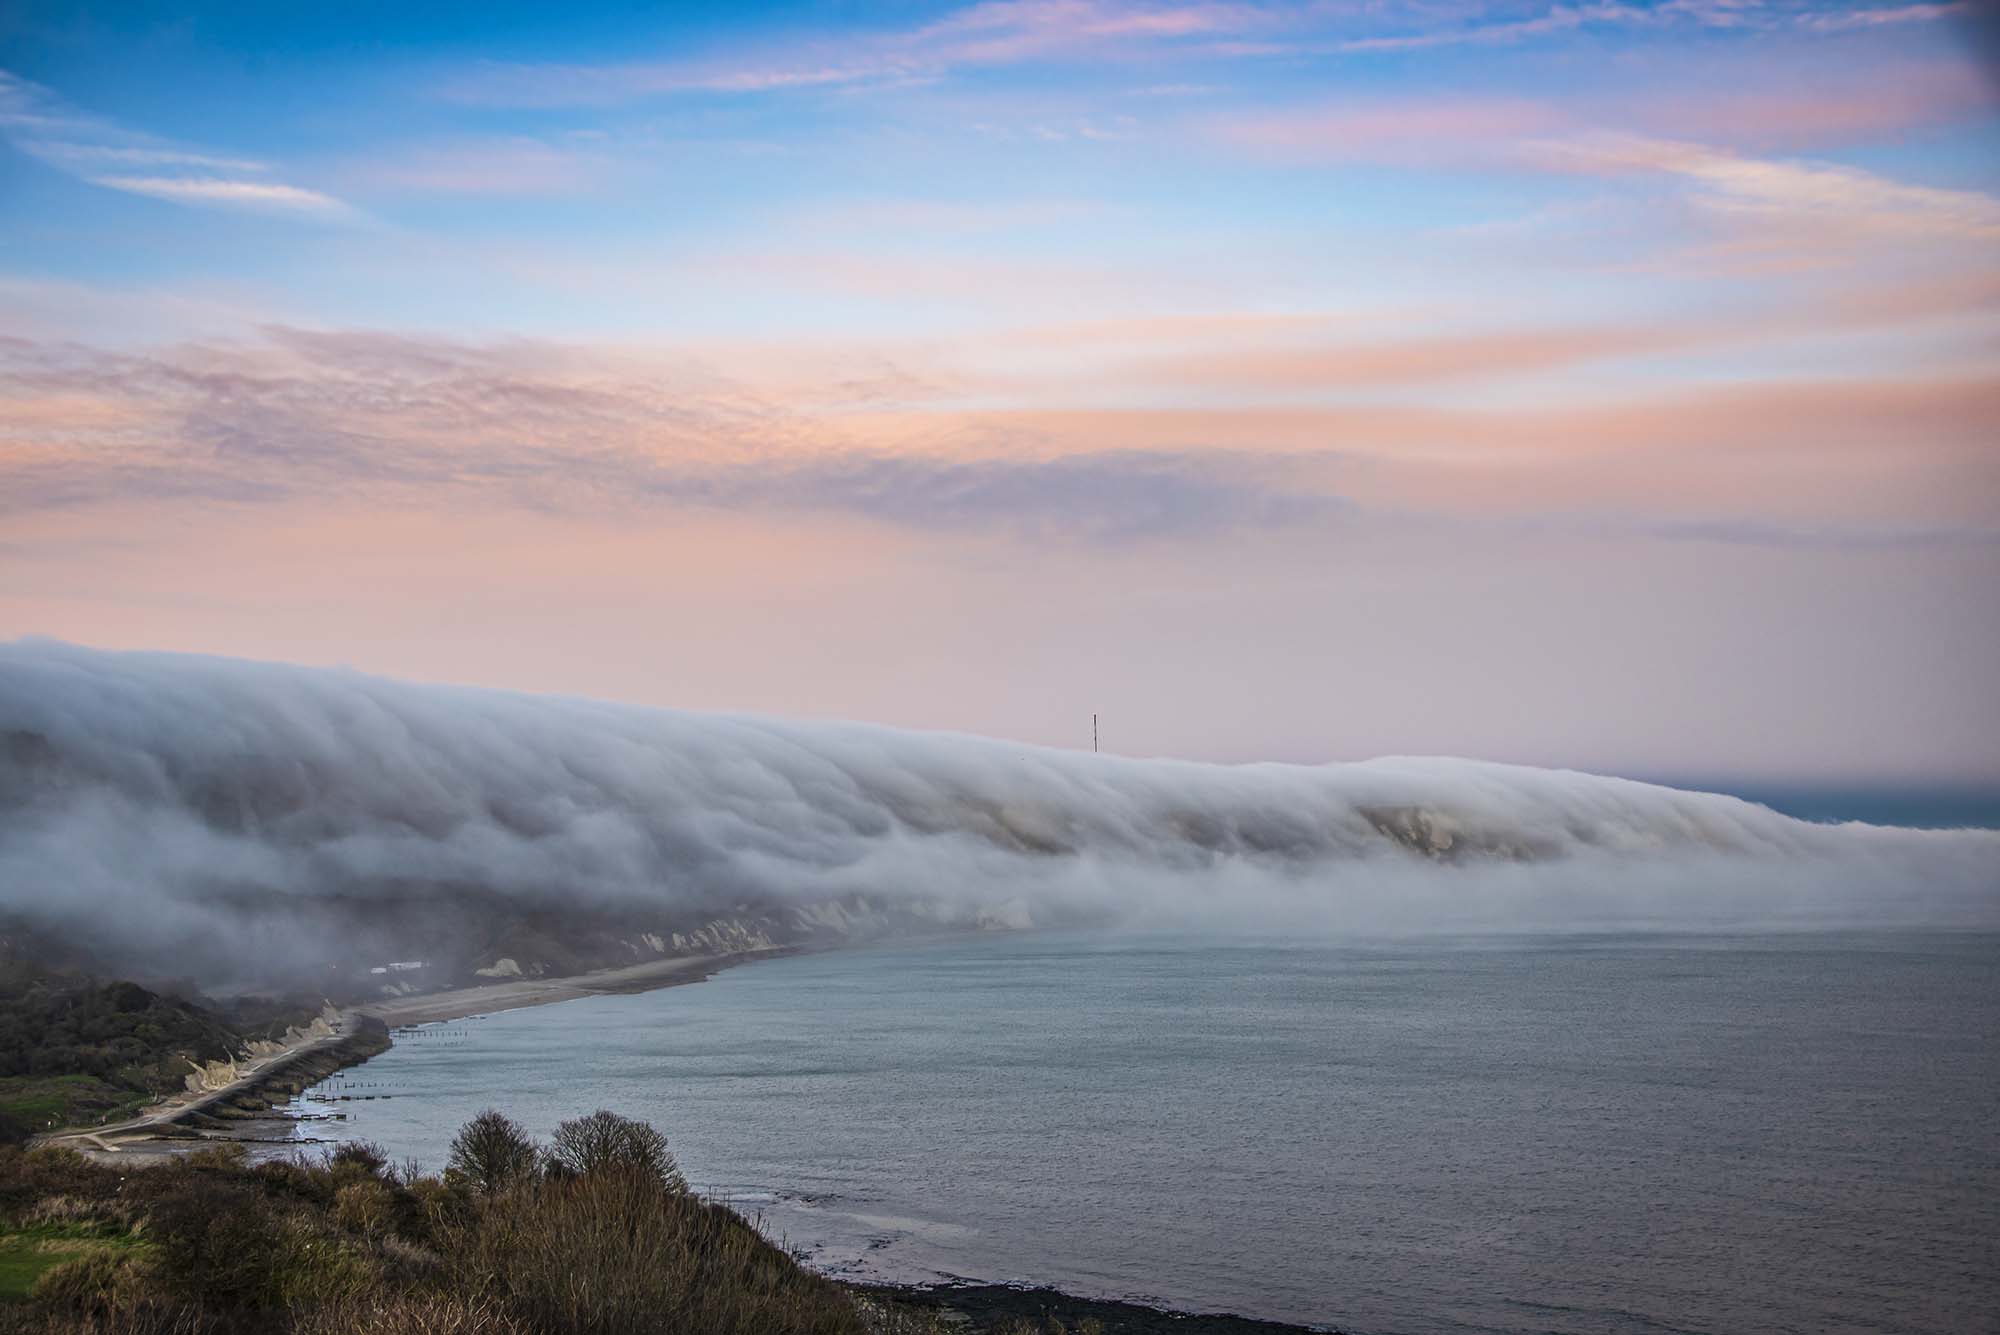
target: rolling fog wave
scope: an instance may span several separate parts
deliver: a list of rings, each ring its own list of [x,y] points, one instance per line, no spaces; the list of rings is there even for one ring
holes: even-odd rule
[[[1650,921],[1681,925],[1769,918],[2000,921],[2000,833],[1812,825],[1738,799],[1591,775],[1440,758],[1397,758],[1310,767],[1139,760],[865,725],[687,713],[474,689],[408,684],[345,671],[21,641],[0,646],[0,906],[24,921],[87,934],[107,948],[283,952],[308,917],[325,931],[328,904],[351,916],[452,890],[515,906],[630,912],[853,905],[910,909],[943,924],[1101,920],[1375,929]]]

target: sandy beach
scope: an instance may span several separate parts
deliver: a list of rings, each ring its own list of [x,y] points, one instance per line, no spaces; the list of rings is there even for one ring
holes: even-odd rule
[[[241,1075],[226,1086],[196,1094],[177,1094],[151,1105],[134,1118],[110,1126],[66,1128],[38,1138],[41,1143],[61,1143],[91,1155],[118,1154],[126,1161],[170,1157],[204,1141],[173,1130],[213,1114],[238,1118],[268,1108],[273,1095],[282,1102],[299,1082],[283,1078],[310,1062],[310,1079],[372,1056],[379,1046],[356,1043],[356,1032],[375,1020],[390,1030],[593,996],[640,992],[702,981],[733,965],[794,953],[796,948],[782,947],[734,953],[670,958],[558,978],[511,978],[489,984],[353,1004],[342,1011],[337,1032],[244,1064]]]
[[[478,986],[358,1003],[349,1008],[355,1013],[373,1016],[392,1029],[581,998],[587,996],[638,992],[702,981],[723,969],[746,962],[796,953],[790,946],[725,954],[665,958],[622,967],[557,978],[513,978]]]

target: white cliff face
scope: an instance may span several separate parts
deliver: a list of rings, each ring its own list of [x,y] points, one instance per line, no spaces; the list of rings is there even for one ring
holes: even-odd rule
[[[242,1071],[234,1060],[199,1064],[183,1079],[188,1093],[199,1095],[221,1089],[241,1078]]]
[[[243,1052],[231,1059],[201,1063],[189,1062],[193,1069],[183,1078],[187,1093],[199,1095],[221,1089],[246,1076],[254,1065],[320,1040],[333,1037],[338,1031],[340,1020],[339,1012],[330,1006],[323,1006],[322,1011],[304,1026],[288,1026],[281,1040],[253,1039],[247,1041]]]
[[[1317,767],[1146,761],[851,724],[703,715],[390,682],[356,674],[177,656],[110,654],[45,643],[0,645],[0,908],[126,948],[158,941],[261,960],[290,942],[335,936],[403,905],[474,893],[494,911],[543,909],[545,921],[615,917],[629,957],[745,950],[820,936],[845,939],[920,923],[964,927],[1187,917],[1271,926],[1350,914],[1420,925],[1560,887],[1554,911],[1713,916],[1766,899],[1781,909],[1883,905],[1916,914],[2000,919],[2000,835],[1808,825],[1738,799],[1589,775],[1444,759],[1397,758]],[[471,968],[534,970],[538,961],[499,947]]]
[[[733,919],[719,919],[686,933],[674,932],[671,936],[672,952],[680,954],[724,954],[773,948],[777,944],[766,930],[756,925]]]

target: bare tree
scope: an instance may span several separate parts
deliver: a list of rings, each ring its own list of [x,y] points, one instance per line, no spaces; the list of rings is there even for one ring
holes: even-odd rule
[[[539,1155],[538,1147],[519,1125],[498,1111],[488,1109],[463,1126],[451,1143],[447,1171],[466,1180],[482,1193],[496,1192],[533,1175]]]
[[[560,1124],[553,1135],[547,1158],[554,1172],[579,1177],[614,1168],[635,1169],[656,1178],[673,1191],[687,1191],[686,1183],[663,1135],[647,1123],[625,1118],[604,1109]]]

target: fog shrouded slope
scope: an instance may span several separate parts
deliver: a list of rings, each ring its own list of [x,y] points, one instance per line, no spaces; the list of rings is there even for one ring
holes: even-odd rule
[[[1389,759],[1314,767],[1135,760],[855,724],[702,715],[490,691],[405,684],[344,671],[159,654],[113,653],[32,640],[0,646],[0,899],[16,930],[86,951],[102,963],[231,983],[365,975],[371,961],[422,958],[453,977],[507,956],[529,971],[614,963],[650,954],[928,926],[1102,922],[1323,930],[1657,922],[1678,926],[1770,920],[2000,922],[2000,834],[1807,825],[1738,799],[1581,774],[1444,759]]]

